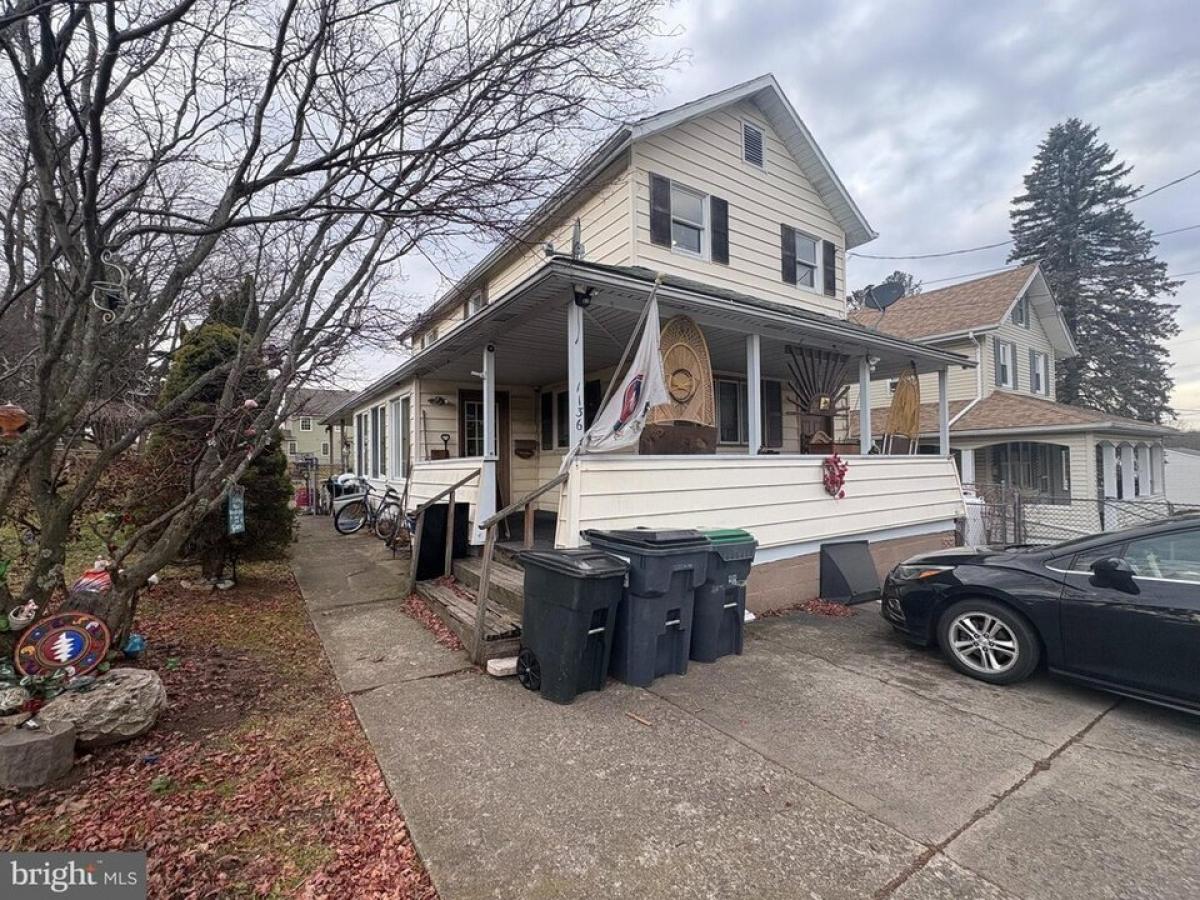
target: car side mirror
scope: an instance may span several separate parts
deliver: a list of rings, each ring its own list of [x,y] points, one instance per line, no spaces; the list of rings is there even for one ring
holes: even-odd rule
[[[1100,558],[1092,563],[1091,569],[1095,578],[1098,583],[1128,590],[1134,588],[1134,571],[1129,562],[1122,558],[1116,557]]]

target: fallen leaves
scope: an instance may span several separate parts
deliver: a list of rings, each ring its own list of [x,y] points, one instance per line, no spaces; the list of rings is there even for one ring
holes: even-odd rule
[[[403,612],[419,622],[434,635],[438,643],[452,650],[464,650],[464,645],[459,638],[432,609],[422,596],[413,593],[406,599],[401,608]]]
[[[46,790],[0,796],[0,845],[12,850],[147,850],[150,896],[180,898],[277,896],[434,899],[436,895],[349,703],[337,690],[288,569],[264,564],[242,567],[242,584],[235,590],[201,596],[166,583],[142,601],[137,629],[148,638],[148,650],[137,665],[157,669],[167,687],[171,705],[148,735],[80,757],[71,775]]]

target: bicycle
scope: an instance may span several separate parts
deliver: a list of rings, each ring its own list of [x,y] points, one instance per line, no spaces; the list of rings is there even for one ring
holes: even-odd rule
[[[388,540],[394,532],[400,516],[400,495],[390,486],[374,506],[371,501],[373,496],[377,496],[375,490],[367,482],[363,495],[348,502],[339,509],[334,517],[334,526],[338,533],[345,535],[356,533],[367,525],[378,538]]]

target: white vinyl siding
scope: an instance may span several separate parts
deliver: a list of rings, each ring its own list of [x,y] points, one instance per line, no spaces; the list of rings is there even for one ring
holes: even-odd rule
[[[566,504],[559,517],[557,539],[560,546],[579,546],[581,528],[615,529],[644,525],[656,528],[738,527],[753,533],[761,549],[847,537],[891,528],[946,522],[962,514],[962,500],[953,460],[939,457],[858,457],[851,465],[846,498],[836,501],[825,493],[820,476],[822,460],[819,456],[657,456],[644,458],[590,454],[574,460],[566,487]]]
[[[686,122],[636,143],[633,147],[635,264],[680,275],[720,287],[839,316],[844,315],[844,233],[787,150],[753,103],[744,102]],[[725,266],[681,254],[650,243],[649,176],[651,172],[728,201],[729,265]],[[837,296],[825,296],[820,281],[814,290],[801,290],[781,280],[780,224],[784,223],[836,246]],[[764,168],[748,165],[743,160],[743,123],[748,121],[762,129],[769,164]]]

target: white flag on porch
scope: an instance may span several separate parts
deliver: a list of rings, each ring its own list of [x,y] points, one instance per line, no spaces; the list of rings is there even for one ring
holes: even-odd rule
[[[587,433],[583,436],[580,449],[584,452],[606,452],[638,444],[650,408],[670,401],[663,376],[659,344],[660,330],[656,293],[657,283],[649,298],[640,344],[625,376],[616,390],[612,392],[605,406],[599,411]]]

